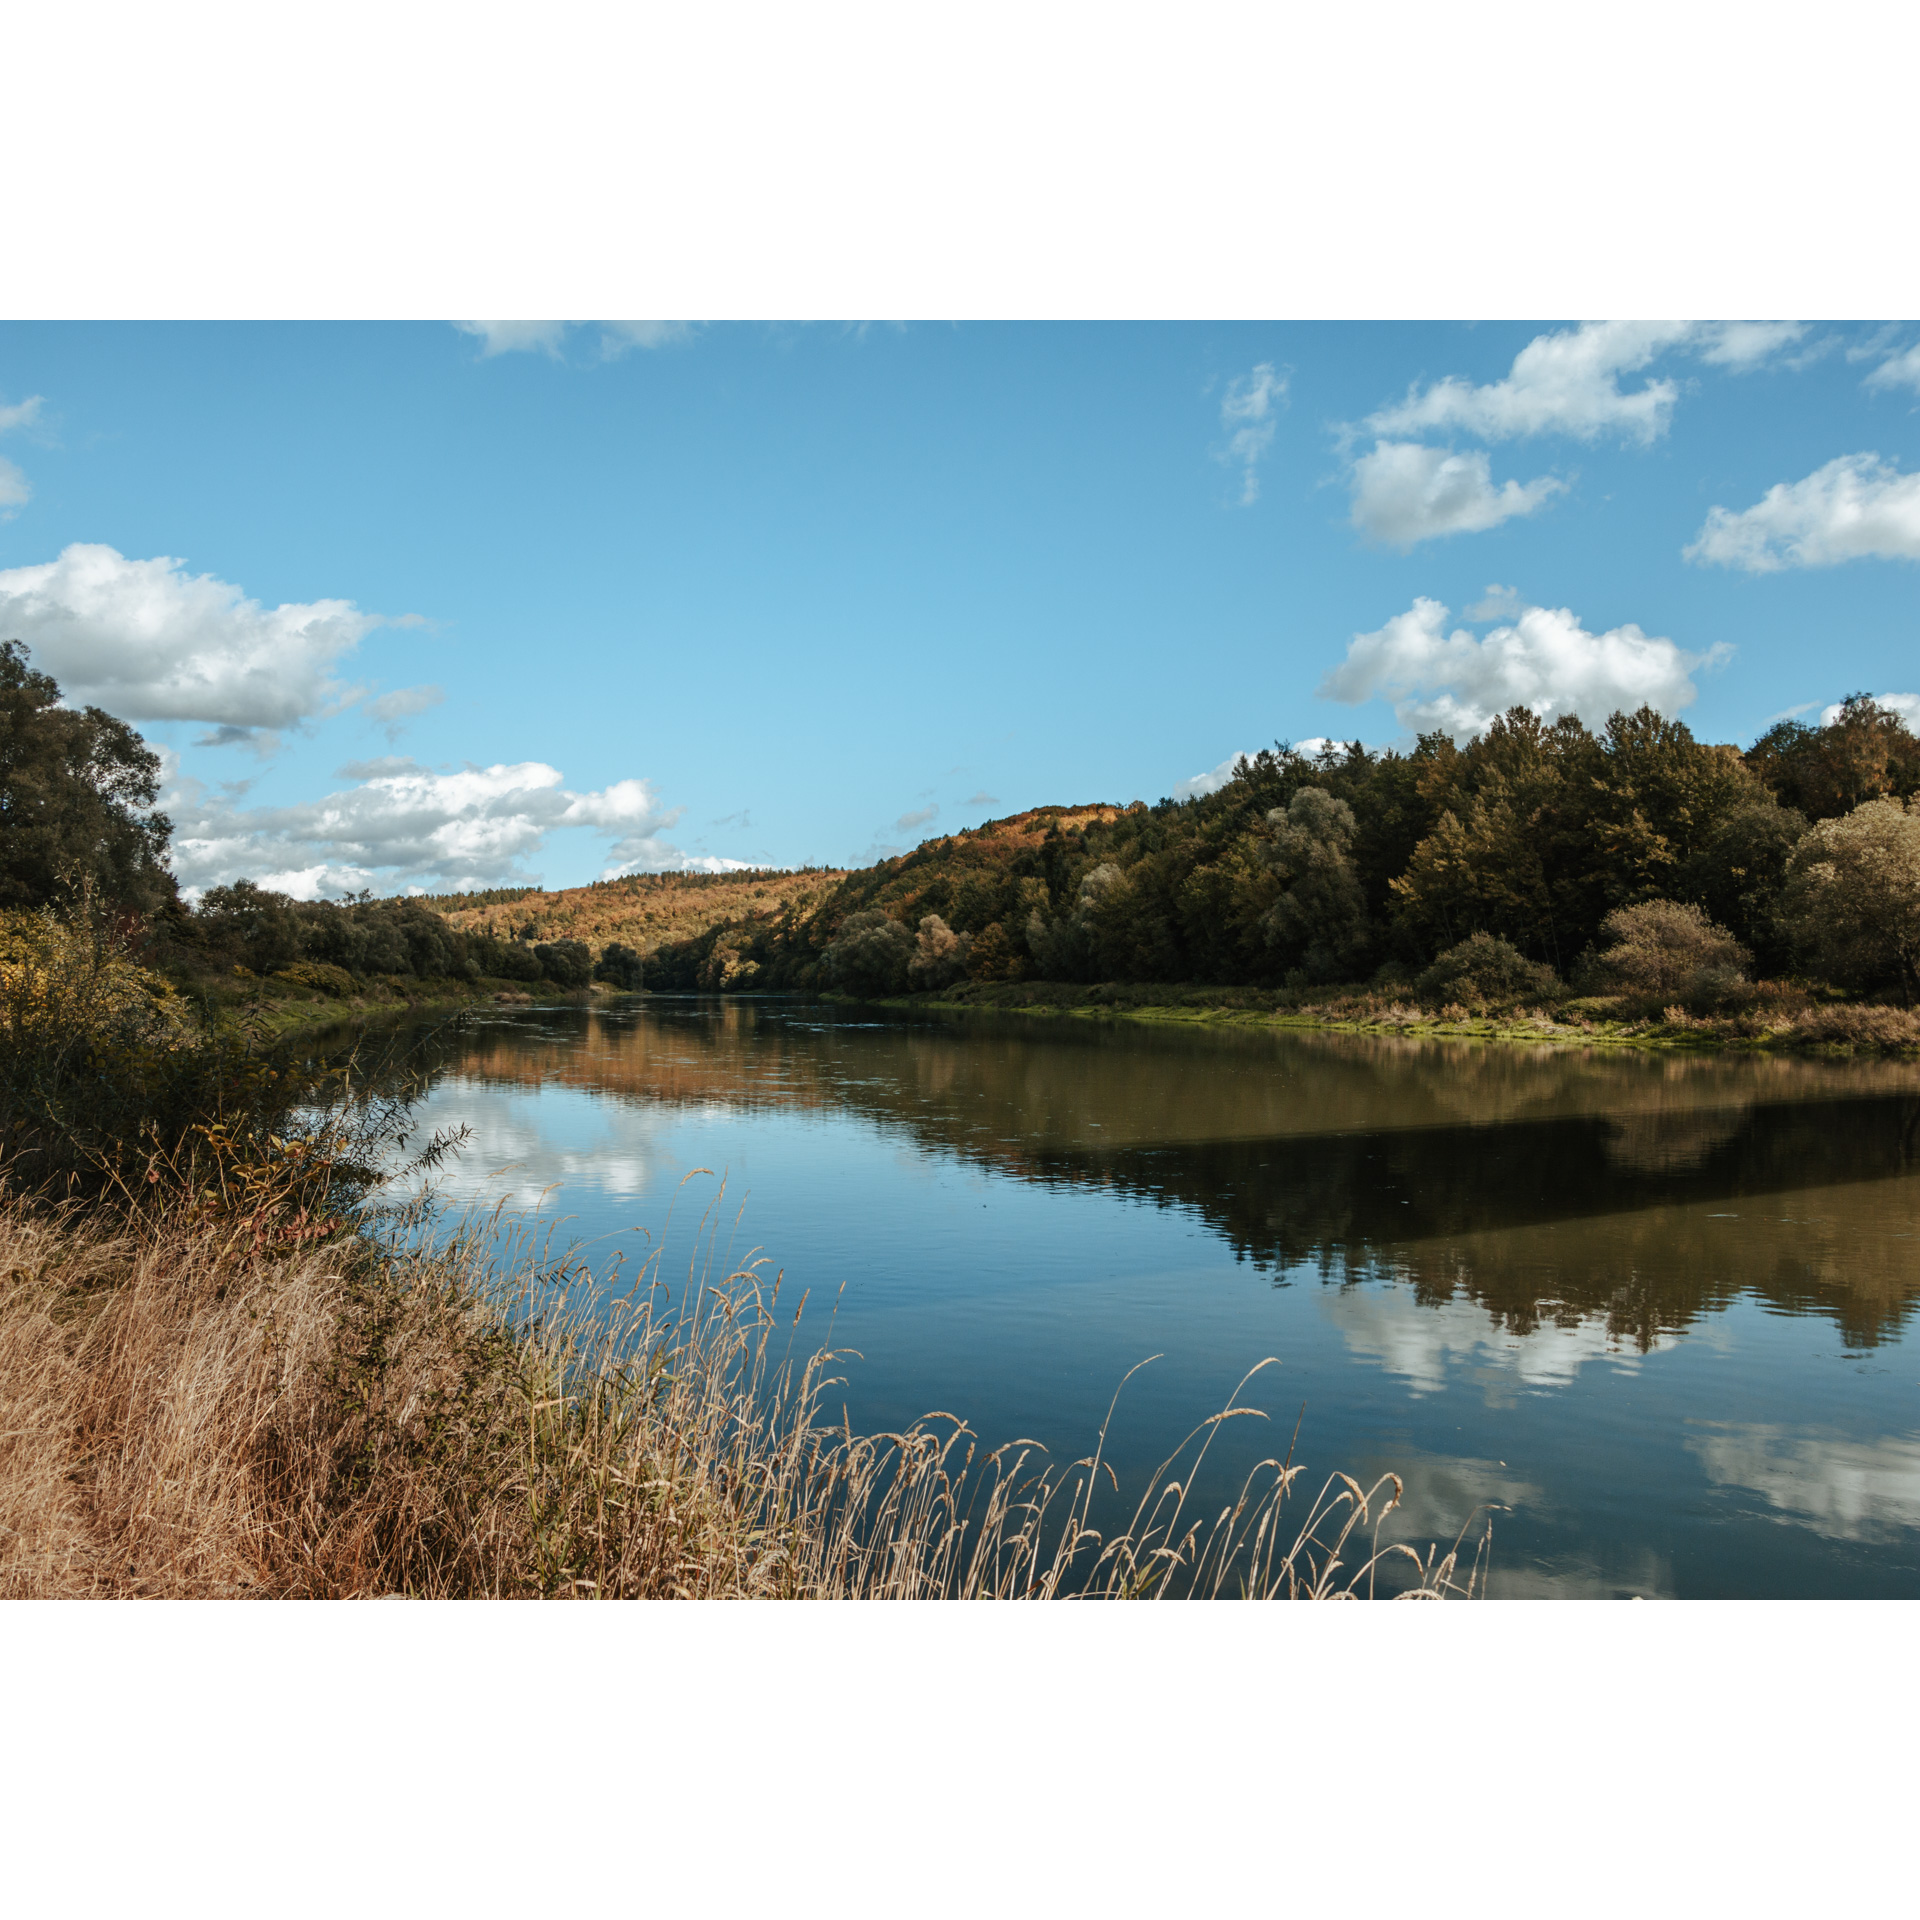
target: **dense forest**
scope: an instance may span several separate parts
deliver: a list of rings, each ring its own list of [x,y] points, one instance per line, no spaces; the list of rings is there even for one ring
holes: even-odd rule
[[[644,980],[653,987],[839,989],[864,995],[1018,979],[1308,987],[1348,981],[1419,987],[1471,1003],[1582,983],[1726,1001],[1753,977],[1803,971],[1852,990],[1893,989],[1908,998],[1920,978],[1920,819],[1905,804],[1920,786],[1920,743],[1896,715],[1857,695],[1825,726],[1782,721],[1747,751],[1697,741],[1685,724],[1643,708],[1592,730],[1570,715],[1550,724],[1517,707],[1464,747],[1434,732],[1405,752],[1329,747],[1309,756],[1280,745],[1243,761],[1220,791],[1191,801],[1074,810],[1045,808],[941,839],[846,878],[814,908],[726,923],[647,956]]]

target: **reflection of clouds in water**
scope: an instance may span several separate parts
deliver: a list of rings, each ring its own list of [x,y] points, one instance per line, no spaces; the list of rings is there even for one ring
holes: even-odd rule
[[[1877,1540],[1920,1525],[1920,1435],[1886,1436],[1870,1442],[1807,1434],[1769,1425],[1725,1425],[1687,1440],[1713,1482],[1753,1490],[1786,1517],[1829,1539]]]
[[[555,1088],[517,1088],[500,1082],[450,1075],[437,1082],[428,1101],[419,1109],[411,1146],[417,1149],[431,1132],[469,1126],[473,1136],[468,1145],[437,1171],[430,1183],[448,1204],[490,1206],[504,1199],[511,1209],[539,1207],[545,1188],[579,1186],[623,1200],[643,1195],[679,1164],[665,1148],[666,1119],[644,1108]]]
[[[1617,1570],[1609,1574],[1593,1561],[1573,1555],[1531,1565],[1503,1564],[1498,1549],[1498,1529],[1488,1585],[1489,1597],[1499,1599],[1604,1599],[1639,1596],[1649,1598],[1669,1597],[1676,1591],[1670,1565],[1652,1550],[1634,1550]]]
[[[1525,1335],[1514,1333],[1478,1303],[1459,1298],[1425,1306],[1404,1284],[1374,1284],[1344,1288],[1322,1295],[1323,1305],[1351,1352],[1407,1379],[1414,1395],[1445,1390],[1452,1366],[1476,1362],[1510,1373],[1521,1386],[1541,1391],[1570,1384],[1588,1361],[1603,1360],[1622,1370],[1634,1370],[1642,1354],[1610,1332],[1602,1315],[1586,1315],[1569,1327],[1546,1322]],[[1664,1335],[1653,1340],[1653,1352],[1678,1345],[1677,1339]]]
[[[1423,1556],[1436,1545],[1443,1555],[1459,1541],[1459,1580],[1466,1580],[1489,1523],[1492,1530],[1492,1556],[1485,1568],[1488,1596],[1498,1598],[1583,1598],[1658,1597],[1675,1591],[1671,1569],[1660,1557],[1645,1549],[1620,1548],[1606,1567],[1590,1555],[1574,1554],[1527,1560],[1502,1547],[1502,1528],[1511,1515],[1537,1522],[1554,1518],[1546,1489],[1492,1459],[1413,1453],[1368,1466],[1363,1484],[1388,1467],[1399,1474],[1404,1487],[1402,1502],[1379,1529],[1380,1544],[1403,1543]],[[1385,1560],[1378,1568],[1384,1591],[1405,1585],[1412,1568],[1403,1560]]]
[[[1360,1477],[1365,1484],[1385,1470],[1397,1473],[1403,1488],[1400,1504],[1382,1525],[1381,1542],[1403,1541],[1422,1550],[1431,1542],[1447,1550],[1466,1528],[1477,1539],[1488,1508],[1544,1513],[1548,1503],[1544,1490],[1493,1460],[1412,1453],[1397,1455],[1390,1461],[1371,1463]]]

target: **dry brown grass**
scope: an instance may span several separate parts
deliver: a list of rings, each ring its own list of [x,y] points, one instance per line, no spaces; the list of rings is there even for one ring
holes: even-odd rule
[[[653,1262],[612,1307],[578,1267],[528,1258],[509,1283],[487,1268],[478,1232],[431,1256],[352,1239],[276,1253],[238,1229],[48,1213],[7,1202],[0,1210],[0,1591],[9,1596],[832,1597],[1361,1596],[1384,1584],[1432,1597],[1478,1590],[1481,1557],[1373,1544],[1400,1486],[1390,1475],[1369,1489],[1335,1474],[1301,1514],[1303,1469],[1289,1458],[1263,1461],[1223,1512],[1190,1511],[1195,1475],[1220,1425],[1255,1414],[1229,1405],[1152,1478],[1125,1528],[1104,1536],[1091,1522],[1097,1488],[1115,1482],[1099,1451],[1057,1472],[1025,1441],[985,1454],[960,1420],[934,1413],[903,1434],[857,1435],[822,1418],[836,1355],[788,1360],[799,1322],[750,1269],[712,1283],[694,1271],[674,1308]]]

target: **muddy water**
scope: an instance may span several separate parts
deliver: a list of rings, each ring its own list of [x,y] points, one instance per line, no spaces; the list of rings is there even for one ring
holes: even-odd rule
[[[1401,1474],[1408,1496],[1384,1537],[1451,1538],[1476,1509],[1495,1509],[1492,1591],[1512,1595],[1920,1595],[1920,1354],[1908,1336],[1920,1287],[1920,1070],[1909,1064],[1645,1055],[1314,1034],[883,1016],[790,1003],[653,998],[621,1011],[505,1010],[440,1043],[426,1120],[474,1128],[447,1197],[536,1209],[603,1264],[663,1237],[681,1267],[706,1209],[736,1261],[762,1248],[817,1332],[861,1351],[836,1394],[856,1426],[898,1425],[934,1407],[961,1413],[989,1441],[1030,1434],[1069,1460],[1088,1447],[1123,1373],[1154,1354],[1122,1396],[1111,1452],[1135,1485],[1266,1356],[1249,1398],[1272,1417],[1221,1429],[1206,1487],[1224,1501],[1253,1460],[1288,1445],[1318,1467]]]

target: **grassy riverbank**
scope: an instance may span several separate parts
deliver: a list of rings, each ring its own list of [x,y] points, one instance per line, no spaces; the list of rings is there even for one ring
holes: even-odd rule
[[[903,1434],[857,1435],[823,1417],[836,1355],[794,1359],[805,1330],[756,1272],[708,1273],[699,1255],[670,1287],[654,1262],[611,1310],[566,1259],[493,1270],[477,1237],[430,1257],[341,1229],[312,1242],[277,1225],[184,1207],[146,1218],[35,1209],[14,1199],[0,1215],[0,1595],[19,1597],[965,1597],[1360,1596],[1380,1587],[1438,1597],[1478,1590],[1481,1566],[1393,1547],[1372,1559],[1373,1528],[1400,1491],[1390,1475],[1368,1490],[1338,1474],[1317,1487],[1291,1458],[1256,1467],[1234,1508],[1216,1517],[1192,1512],[1185,1492],[1222,1412],[1151,1478],[1129,1524],[1104,1536],[1089,1526],[1100,1452],[1056,1471],[1027,1442],[990,1454],[951,1416],[930,1416]]]
[[[937,993],[892,997],[876,1004],[925,1012],[987,1011],[1094,1021],[1121,1020],[1146,1024],[1291,1028],[1487,1041],[1693,1051],[1725,1049],[1920,1056],[1920,1012],[1903,1007],[1842,1002],[1787,986],[1756,991],[1753,1004],[1734,1014],[1702,1015],[1619,997],[1572,999],[1540,1006],[1478,1011],[1460,1007],[1431,1008],[1390,992],[1364,988],[1303,990],[1113,984],[1082,987],[1049,982],[997,983],[968,982]]]

